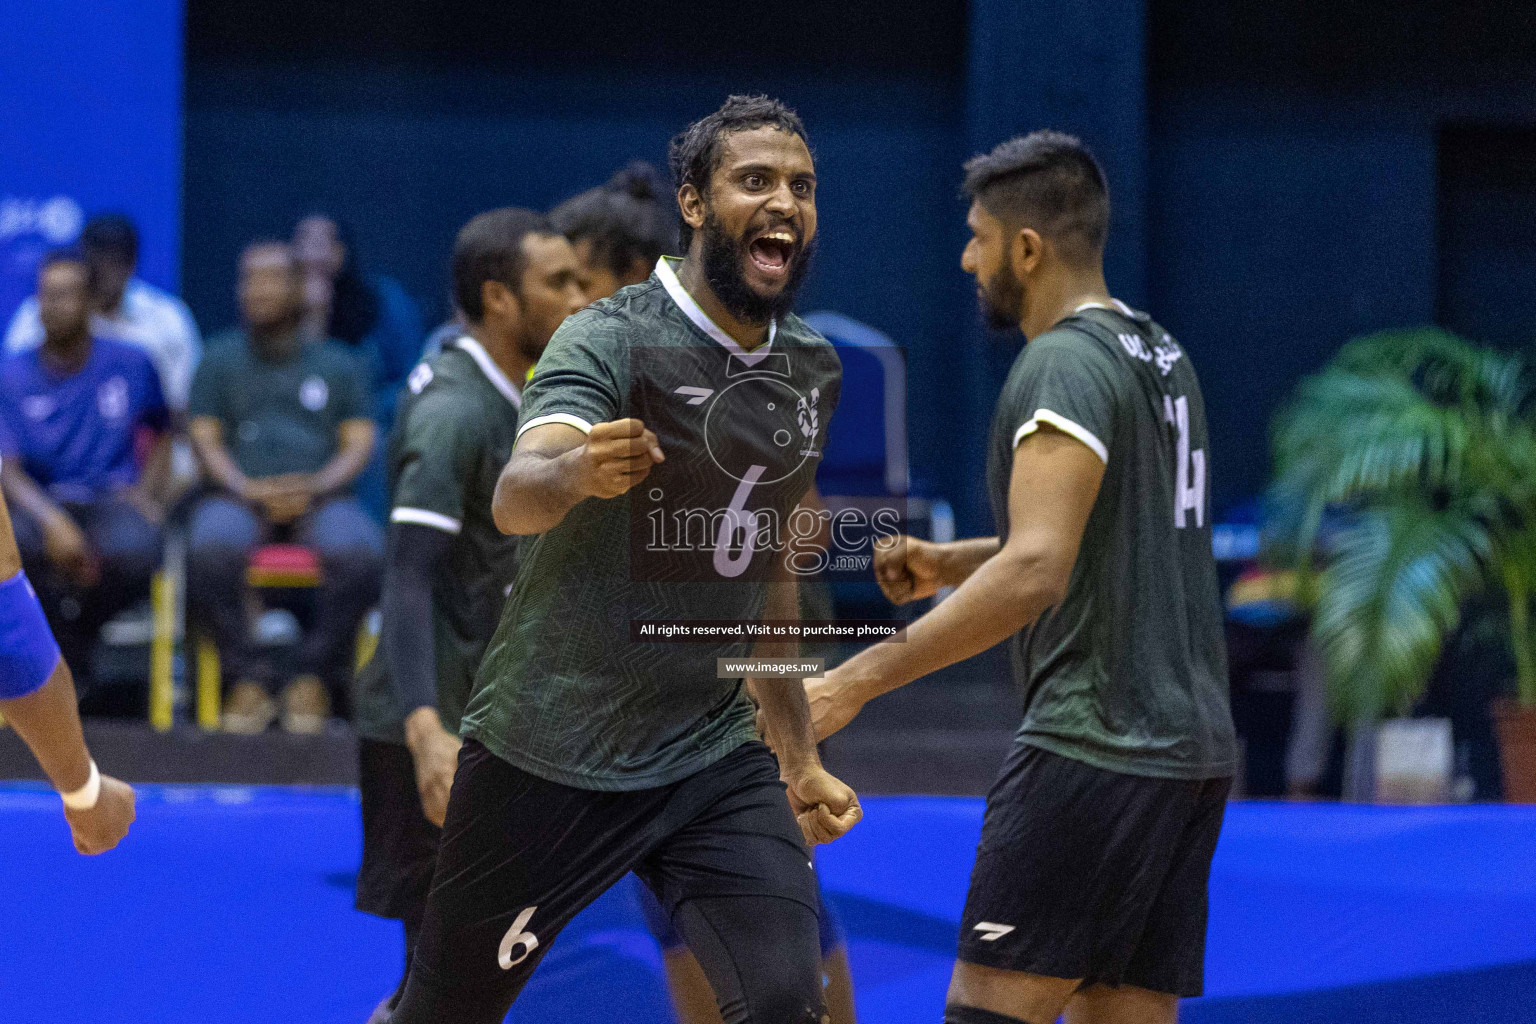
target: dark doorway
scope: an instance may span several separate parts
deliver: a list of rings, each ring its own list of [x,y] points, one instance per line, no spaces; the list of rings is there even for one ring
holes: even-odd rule
[[[1470,339],[1509,348],[1536,348],[1536,128],[1453,124],[1441,128],[1438,149],[1439,183],[1439,251],[1438,318],[1441,325]]]

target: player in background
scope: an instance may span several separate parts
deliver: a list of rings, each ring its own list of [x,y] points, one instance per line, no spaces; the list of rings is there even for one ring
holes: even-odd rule
[[[605,299],[622,287],[645,282],[660,257],[678,252],[678,221],[676,203],[665,193],[654,167],[636,160],[614,175],[608,183],[575,195],[551,211],[551,220],[575,247],[583,288],[590,303]],[[650,888],[640,883],[635,890],[649,931],[660,946],[673,1006],[681,1024],[718,1024],[722,1018],[704,971]],[[837,914],[818,886],[822,971],[826,981],[824,992],[831,1024],[853,1024],[856,1018],[844,930]],[[804,613],[810,589],[818,583],[801,580],[801,609]]]
[[[515,577],[518,538],[501,534],[491,517],[495,483],[514,446],[522,383],[560,323],[587,302],[577,283],[577,265],[571,246],[540,213],[505,207],[475,216],[457,234],[451,262],[454,302],[463,315],[464,332],[409,375],[386,451],[391,497],[380,651],[357,677],[353,723],[359,735],[359,769],[365,849],[355,891],[357,909],[404,923],[406,973],[415,951],[460,744],[457,731],[477,668],[498,621],[503,600]],[[373,1021],[387,1020],[405,985],[404,973],[398,989],[375,1009]]]
[[[645,161],[632,161],[604,184],[579,193],[549,211],[550,221],[573,245],[580,270],[582,287],[591,302],[607,297],[623,287],[647,281],[661,255],[677,255],[679,224],[676,206],[658,171]]]
[[[807,686],[820,737],[841,728],[869,699],[1011,638],[1015,676],[1026,698],[1023,724],[989,798],[946,1007],[947,1024],[1051,1024],[1064,1010],[1068,1024],[1166,1024],[1177,1019],[1178,998],[1202,993],[1209,872],[1235,764],[1221,608],[1211,544],[1206,425],[1200,386],[1186,352],[1155,321],[1110,297],[1101,270],[1109,207],[1103,171],[1078,140],[1055,132],[1040,132],[1008,141],[965,165],[971,235],[961,260],[995,326],[1018,326],[1026,340],[999,397],[989,445],[988,485],[999,536],[941,544],[908,539],[877,554],[876,577],[892,601],[913,601],[954,585],[954,593],[908,628],[905,642],[875,644]]]
[[[135,798],[131,786],[101,774],[85,743],[80,722],[73,679],[48,626],[44,613],[22,568],[5,499],[0,494],[0,715],[25,741],[61,798],[77,852],[96,855],[111,849],[125,836],[135,816]]]
[[[842,378],[832,346],[789,312],[816,233],[815,170],[799,117],[766,97],[734,97],[673,140],[672,158],[688,256],[659,262],[652,277],[572,316],[557,332],[525,391],[518,444],[495,490],[496,523],[508,533],[532,536],[463,721],[461,751],[418,950],[395,1022],[499,1023],[558,932],[587,904],[633,869],[653,889],[702,965],[727,1022],[818,1024],[822,1019],[816,884],[805,843],[835,839],[858,820],[857,797],[820,765],[802,685],[780,679],[757,680],[757,692],[781,757],[756,740],[755,709],[741,678],[721,678],[716,662],[751,652],[750,642],[660,643],[632,639],[636,622],[796,618],[796,587],[781,552],[755,544],[758,516],[786,519],[809,488],[829,418]],[[722,526],[707,549],[650,549],[632,533],[646,502],[685,501]],[[746,394],[800,395],[806,431],[795,440],[793,401],[729,405],[711,422],[709,396],[751,378]],[[758,645],[756,654],[794,656],[792,642]]]

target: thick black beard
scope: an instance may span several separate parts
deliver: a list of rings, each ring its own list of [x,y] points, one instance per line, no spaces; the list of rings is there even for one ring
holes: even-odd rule
[[[743,261],[748,258],[748,244],[728,235],[713,214],[709,213],[699,231],[702,237],[702,265],[705,279],[716,297],[731,315],[744,323],[761,324],[780,318],[793,308],[795,297],[810,267],[815,248],[814,238],[796,251],[790,258],[789,272],[783,288],[774,296],[765,297],[756,292],[747,282],[742,270]]]
[[[982,314],[988,326],[998,330],[1018,327],[1023,312],[1024,290],[1013,271],[1010,255],[1005,255],[1005,264],[989,282],[978,279],[979,288],[978,298]]]

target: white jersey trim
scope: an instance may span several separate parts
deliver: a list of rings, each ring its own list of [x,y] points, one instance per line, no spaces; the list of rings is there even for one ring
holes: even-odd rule
[[[1079,313],[1087,309],[1096,309],[1115,310],[1134,319],[1136,315],[1136,311],[1120,300],[1111,298],[1112,305],[1092,301],[1084,303],[1074,309],[1073,313]]]
[[[469,354],[481,371],[514,408],[520,410],[521,402],[521,391],[495,363],[481,345],[471,337],[461,336],[453,344]]]
[[[768,355],[776,335],[776,320],[770,320],[767,341],[749,352],[713,322],[681,284],[667,257],[661,256],[654,271],[669,295],[684,313],[699,329],[749,366],[753,366],[762,361]]]
[[[391,511],[390,522],[422,525],[455,535],[462,531],[462,523],[454,518],[429,510],[407,507],[397,507]]]
[[[575,415],[563,413],[553,413],[536,417],[520,425],[517,432],[517,438],[521,437],[526,431],[534,427],[552,423],[562,423],[576,428],[584,433],[590,433],[594,425]]]
[[[1042,424],[1047,425],[1077,439],[1093,451],[1107,465],[1108,449],[1101,440],[1086,428],[1050,410],[1042,408],[1037,410],[1032,418],[1018,428],[1012,441],[1015,449],[1025,438],[1039,429]]]

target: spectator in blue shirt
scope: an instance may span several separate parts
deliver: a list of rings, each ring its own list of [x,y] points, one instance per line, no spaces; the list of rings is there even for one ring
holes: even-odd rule
[[[167,474],[169,413],[155,366],[141,348],[92,336],[90,325],[93,277],[83,255],[64,250],[46,257],[39,271],[38,309],[45,336],[40,347],[7,357],[0,365],[0,454],[0,482],[13,511],[15,533],[24,564],[77,679],[89,680],[90,650],[102,623],[146,595],[160,557],[162,508],[159,501]]]
[[[93,307],[90,328],[94,337],[133,345],[146,351],[159,372],[162,390],[169,405],[178,412],[185,409],[192,375],[203,348],[199,330],[184,302],[135,276],[140,241],[134,223],[122,214],[103,214],[92,217],[81,232],[79,244],[91,267]],[[27,299],[16,312],[5,334],[5,350],[11,354],[41,345],[44,333],[36,298]]]

